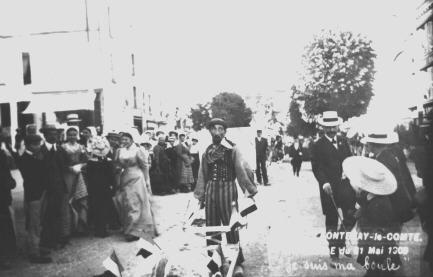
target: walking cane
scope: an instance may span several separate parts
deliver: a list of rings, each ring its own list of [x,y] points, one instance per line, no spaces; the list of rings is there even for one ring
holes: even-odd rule
[[[343,220],[339,212],[338,213],[338,208],[335,201],[333,194],[330,194],[330,197],[332,201],[334,207],[337,213],[338,217],[342,224],[343,229],[346,233],[347,231],[344,225]]]
[[[342,226],[345,233],[347,233],[347,231],[344,225],[343,219],[342,218],[339,212],[338,213],[338,208],[335,201],[333,194],[330,194],[330,197],[332,201],[334,207],[337,213],[338,217],[341,222],[341,226]],[[354,246],[350,240],[350,238],[348,241],[350,246],[352,247]]]

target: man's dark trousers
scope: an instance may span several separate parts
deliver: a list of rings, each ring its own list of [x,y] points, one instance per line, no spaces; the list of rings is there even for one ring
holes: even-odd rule
[[[256,174],[257,180],[260,184],[263,176],[264,185],[268,183],[268,179],[266,165],[266,158],[258,157],[256,159]]]

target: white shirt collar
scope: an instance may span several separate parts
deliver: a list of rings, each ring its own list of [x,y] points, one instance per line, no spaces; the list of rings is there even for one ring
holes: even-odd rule
[[[258,141],[262,140],[263,137],[256,137]]]
[[[228,142],[225,137],[221,142],[221,145],[229,149],[231,149],[234,147],[229,143]]]
[[[54,150],[57,151],[57,149],[56,144],[52,144],[47,142],[45,142],[45,144],[48,150],[51,150],[54,146]]]
[[[337,141],[337,139],[335,136],[334,139],[331,138],[325,134],[325,137],[332,143],[333,140]]]

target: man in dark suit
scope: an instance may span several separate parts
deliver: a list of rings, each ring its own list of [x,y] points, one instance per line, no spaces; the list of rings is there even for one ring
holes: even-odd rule
[[[397,144],[399,140],[398,135],[394,132],[383,132],[372,132],[365,137],[365,142],[370,156],[385,165],[394,175],[397,181],[397,190],[392,194],[389,197],[393,206],[394,211],[401,224],[408,221],[414,217],[412,209],[414,206],[414,196],[416,191],[414,183],[412,179],[411,174],[406,163],[406,158],[400,149],[399,151]]]
[[[55,249],[59,247],[64,247],[68,242],[68,238],[62,236],[62,224],[65,219],[65,206],[68,202],[67,195],[68,194],[66,184],[64,179],[64,175],[67,169],[66,152],[58,144],[58,135],[59,131],[54,124],[47,124],[41,131],[45,138],[45,142],[41,147],[42,161],[44,168],[45,176],[46,192],[42,202],[42,219],[41,221],[42,227],[40,243],[41,251],[45,254],[51,249]]]
[[[257,181],[262,184],[262,178],[263,176],[263,181],[265,185],[269,185],[267,173],[266,162],[268,151],[268,144],[267,139],[262,137],[262,130],[257,130],[257,137],[255,138],[256,154],[256,171]]]
[[[303,150],[302,145],[299,140],[299,138],[295,138],[295,139],[294,143],[290,146],[288,151],[291,159],[291,162],[294,176],[300,177],[299,176],[299,174],[301,167],[303,159]]]
[[[325,216],[326,232],[336,232],[338,228],[338,208],[342,208],[342,226],[343,230],[350,231],[355,223],[354,216],[356,195],[347,179],[342,180],[342,163],[345,158],[351,156],[351,152],[348,143],[341,138],[337,137],[338,127],[342,121],[335,111],[324,112],[322,117],[317,121],[323,127],[324,135],[313,145],[312,154],[312,170],[318,182],[323,213]],[[331,266],[334,266],[338,259],[339,253],[338,249],[345,246],[345,240],[328,240],[332,262]]]

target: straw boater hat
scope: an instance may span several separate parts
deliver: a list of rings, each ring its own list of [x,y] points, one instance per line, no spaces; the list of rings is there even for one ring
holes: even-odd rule
[[[361,156],[351,156],[353,157],[346,158],[343,163],[343,172],[349,179],[351,184],[355,189],[356,187],[376,195],[389,195],[395,192],[397,188],[397,183],[396,179],[390,170],[384,165],[376,160]]]
[[[90,152],[94,155],[100,157],[104,157],[109,153],[110,149],[110,145],[108,141],[105,137],[97,136],[95,137],[93,137],[91,142],[90,145]]]
[[[80,122],[83,120],[79,119],[79,118],[78,114],[74,114],[76,113],[72,114],[68,114],[66,118],[66,121],[69,123]]]
[[[365,144],[366,143],[386,144],[392,144],[397,143],[399,142],[399,138],[397,133],[393,132],[371,132],[365,137],[360,141]]]
[[[209,129],[213,127],[215,125],[221,125],[225,128],[223,129],[227,129],[227,124],[223,119],[219,118],[214,118],[212,119],[208,122],[207,127]]]
[[[318,120],[318,122],[321,126],[328,127],[334,127],[339,126],[343,121],[342,122],[342,118],[339,117],[336,111],[324,111],[322,115]]]

